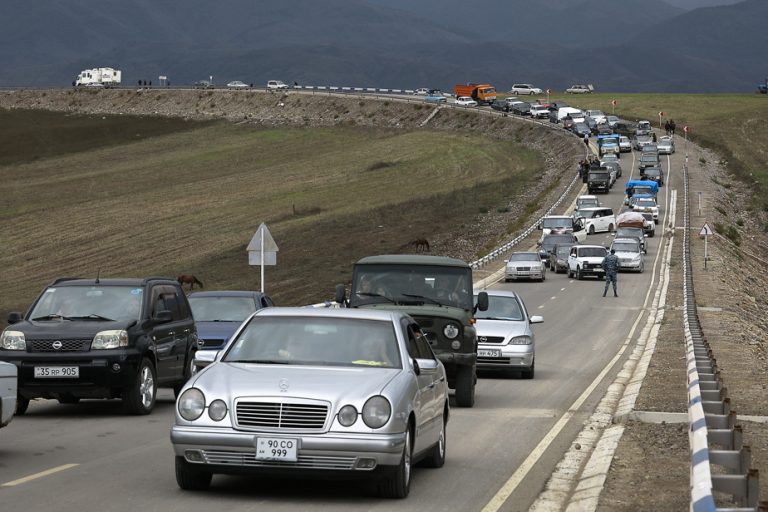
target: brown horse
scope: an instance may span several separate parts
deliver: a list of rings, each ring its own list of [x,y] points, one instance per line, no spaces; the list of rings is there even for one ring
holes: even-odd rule
[[[203,288],[203,283],[197,279],[194,275],[188,275],[184,274],[177,276],[177,280],[181,285],[188,284],[190,285],[190,289],[191,291],[196,283],[201,288]]]

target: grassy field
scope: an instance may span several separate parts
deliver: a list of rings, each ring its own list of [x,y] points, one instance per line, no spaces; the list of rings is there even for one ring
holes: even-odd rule
[[[103,116],[67,118],[44,112],[0,112],[0,126],[8,126],[10,114],[19,133],[35,133],[34,141],[5,146],[0,174],[0,218],[4,227],[0,311],[4,320],[9,310],[23,310],[49,280],[64,275],[116,277],[124,276],[196,274],[209,289],[259,289],[259,268],[247,266],[246,246],[261,222],[266,222],[279,247],[277,266],[266,268],[266,287],[280,305],[300,305],[332,297],[334,284],[349,279],[352,262],[365,255],[395,251],[421,236],[431,240],[472,229],[478,213],[503,207],[543,171],[541,156],[510,142],[462,133],[351,128],[333,129],[263,129],[219,123],[162,122],[156,127],[145,118],[112,118],[109,133],[102,132]],[[78,147],[65,142],[79,129]]]
[[[753,187],[754,193],[750,208],[768,211],[768,96],[755,94],[748,95],[742,94],[695,95],[687,94],[593,94],[581,96],[564,95],[556,97],[552,96],[552,101],[563,100],[579,108],[600,109],[607,113],[612,113],[612,100],[616,100],[615,114],[621,118],[633,120],[646,119],[658,126],[660,112],[664,112],[662,123],[668,119],[673,119],[677,126],[676,133],[681,136],[677,141],[677,151],[684,150],[682,126],[689,126],[688,139],[714,150],[727,164],[727,169]]]

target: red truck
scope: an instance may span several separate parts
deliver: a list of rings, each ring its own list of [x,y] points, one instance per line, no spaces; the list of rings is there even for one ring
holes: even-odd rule
[[[454,85],[454,96],[458,98],[463,96],[470,97],[480,104],[484,103],[489,104],[493,103],[496,99],[496,90],[491,84],[481,84],[470,83],[466,84]]]

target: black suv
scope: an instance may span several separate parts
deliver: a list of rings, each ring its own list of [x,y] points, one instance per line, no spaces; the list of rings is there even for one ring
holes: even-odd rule
[[[0,360],[15,364],[18,368],[18,391],[17,414],[24,414],[32,398],[56,398],[62,403],[76,403],[82,398],[122,398],[126,411],[133,414],[149,414],[155,405],[157,386],[173,387],[176,394],[195,371],[194,356],[198,343],[195,325],[187,299],[180,285],[174,278],[151,277],[143,279],[100,279],[60,278],[48,285],[25,314],[11,312],[8,318],[9,325],[0,336]]]

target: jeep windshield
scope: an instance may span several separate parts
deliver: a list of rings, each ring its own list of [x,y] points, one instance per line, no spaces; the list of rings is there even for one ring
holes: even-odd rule
[[[565,217],[563,218],[544,218],[542,222],[542,226],[544,229],[563,228],[573,228],[573,219],[569,217]]]
[[[635,186],[632,190],[633,195],[637,195],[644,194],[653,195],[653,189],[649,187],[642,187]]]
[[[609,173],[608,171],[604,171],[596,172],[590,171],[588,175],[588,179],[591,180],[605,180],[609,179]]]
[[[604,257],[606,254],[606,250],[601,247],[587,247],[583,248],[579,248],[578,257]]]
[[[551,252],[557,244],[573,244],[574,240],[573,235],[549,235],[545,236],[542,242],[540,247],[541,251],[547,252]]]
[[[90,286],[54,286],[47,288],[30,313],[29,318],[34,321],[61,320],[112,321],[119,320],[138,320],[141,308],[143,289],[131,286],[92,285]]]
[[[635,242],[623,241],[621,242],[616,242],[612,245],[612,249],[613,249],[617,252],[628,252],[639,253],[640,249],[639,244]]]
[[[472,297],[471,268],[444,266],[383,264],[356,265],[349,305],[354,307],[375,304],[418,305],[436,304],[469,310],[473,308]]]

